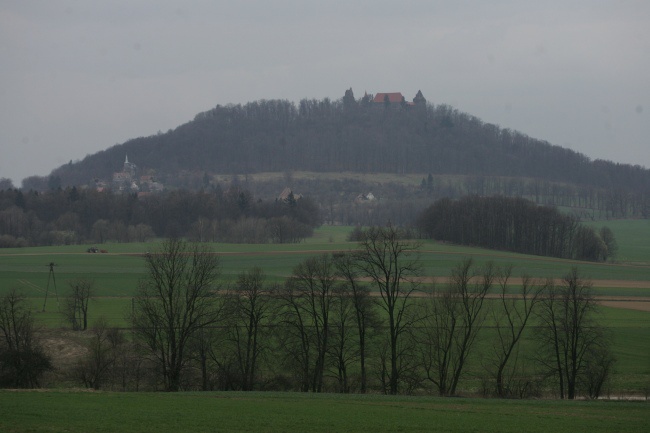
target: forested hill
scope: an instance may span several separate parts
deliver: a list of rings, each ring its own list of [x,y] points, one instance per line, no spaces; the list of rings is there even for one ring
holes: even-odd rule
[[[393,103],[374,103],[367,97],[357,100],[349,90],[341,100],[303,100],[297,104],[283,100],[264,100],[241,105],[220,106],[197,115],[195,119],[170,131],[153,136],[133,139],[54,170],[51,176],[59,176],[62,186],[89,184],[92,179],[110,179],[113,173],[121,170],[125,155],[145,173],[152,169],[172,186],[174,176],[181,172],[248,174],[260,172],[313,171],[329,172],[455,174],[465,175],[523,177],[641,193],[650,190],[650,169],[600,160],[592,161],[585,155],[529,137],[524,134],[483,122],[477,118],[446,105]]]

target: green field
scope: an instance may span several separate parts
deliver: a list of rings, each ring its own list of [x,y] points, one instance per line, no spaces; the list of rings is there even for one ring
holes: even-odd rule
[[[51,251],[0,257],[0,295],[13,288],[17,288],[34,303],[35,310],[41,311],[49,277],[49,268],[46,264],[51,261],[55,262],[56,292],[52,280],[50,284],[46,312],[41,315],[48,324],[56,325],[57,293],[60,299],[70,291],[68,283],[76,278],[88,278],[95,281],[94,296],[91,306],[94,315],[103,315],[110,319],[122,319],[123,306],[127,306],[145,272],[144,259],[128,252],[111,254],[61,253]],[[598,295],[634,297],[650,297],[650,266],[629,266],[622,264],[608,264],[572,263],[550,259],[534,258],[512,254],[490,254],[476,249],[472,250],[455,251],[456,247],[431,245],[438,249],[420,253],[425,275],[443,281],[449,274],[450,269],[466,256],[474,257],[477,265],[492,261],[499,265],[515,265],[514,276],[526,274],[542,279],[549,277],[560,278],[573,266],[578,266],[583,274],[598,283],[600,279],[614,282],[596,285],[594,291]],[[221,261],[224,287],[234,280],[238,274],[254,266],[261,266],[270,281],[280,282],[290,274],[293,267],[310,255],[328,251],[326,248],[318,249],[311,244],[308,251],[281,249],[252,253],[241,252],[223,253]],[[331,250],[352,249],[353,245],[335,244]],[[225,251],[217,246],[216,251]]]
[[[94,297],[90,306],[90,318],[103,316],[116,325],[122,326],[137,286],[145,271],[144,253],[158,249],[158,243],[102,244],[109,254],[90,254],[85,252],[89,245],[11,249],[0,249],[0,296],[13,288],[19,289],[33,304],[38,322],[51,327],[65,326],[59,313],[56,294],[61,298],[69,292],[69,282],[77,278],[88,278],[94,280]],[[431,241],[422,242],[419,255],[427,281],[443,281],[463,257],[472,257],[478,266],[490,261],[500,266],[514,265],[513,278],[525,274],[541,279],[560,278],[573,266],[578,266],[582,275],[594,281],[594,290],[597,295],[632,297],[650,297],[650,232],[647,220],[606,221],[616,236],[620,246],[620,255],[632,260],[609,263],[580,262],[444,244]],[[311,255],[335,251],[348,251],[357,247],[357,243],[345,241],[351,227],[324,226],[316,231],[315,236],[299,244],[266,244],[260,245],[238,244],[210,244],[208,248],[221,255],[222,285],[227,286],[242,272],[254,266],[261,266],[270,281],[282,282],[299,262]],[[49,277],[49,262],[55,263],[56,291]],[[50,285],[45,312],[42,312],[48,280]]]
[[[451,269],[464,257],[473,257],[478,265],[491,261],[500,266],[514,265],[514,276],[525,274],[538,278],[561,278],[572,266],[578,266],[582,275],[593,280],[608,280],[632,282],[637,284],[625,283],[623,287],[595,285],[599,295],[650,296],[650,231],[646,220],[620,222],[608,222],[619,240],[620,255],[631,259],[608,263],[581,262],[444,244],[431,241],[422,242],[419,255],[422,262],[424,276],[442,278],[448,276]],[[48,281],[49,263],[54,262],[58,289],[61,295],[67,290],[67,282],[78,277],[93,278],[96,282],[96,297],[120,297],[132,295],[145,269],[142,255],[157,248],[155,243],[135,244],[106,244],[101,247],[108,250],[109,254],[89,254],[85,252],[88,245],[10,249],[0,249],[0,295],[12,288],[20,288],[27,297],[43,297]],[[220,255],[224,285],[235,279],[239,273],[254,266],[260,266],[271,280],[281,281],[290,274],[294,266],[308,256],[326,252],[351,250],[357,247],[357,243],[344,241],[350,228],[325,226],[316,231],[315,236],[302,243],[277,245],[273,244],[252,245],[246,244],[210,244],[209,248]]]
[[[615,220],[588,222],[586,224],[598,229],[604,226],[609,227],[613,232],[619,246],[619,250],[616,259],[617,261],[635,264],[643,264],[648,265],[650,262],[650,220]]]
[[[607,327],[612,344],[612,350],[616,356],[616,366],[611,387],[621,392],[643,389],[645,393],[650,392],[650,312],[645,312],[611,308],[603,308],[602,323]]]
[[[89,318],[91,323],[100,317],[106,318],[111,325],[123,327],[128,325],[126,318],[130,310],[132,297],[145,271],[144,253],[158,249],[158,243],[141,244],[102,244],[109,254],[90,254],[85,252],[88,245],[15,249],[0,249],[0,296],[15,287],[26,295],[31,303],[37,323],[52,328],[68,327],[59,311],[59,303],[69,290],[68,283],[76,278],[89,278],[95,281],[94,296],[90,303]],[[620,255],[631,260],[608,263],[579,262],[443,244],[429,241],[423,242],[419,252],[427,287],[432,279],[442,282],[463,257],[472,257],[479,266],[489,261],[501,266],[514,265],[513,278],[525,274],[541,279],[549,277],[560,278],[573,266],[578,266],[582,275],[594,281],[594,291],[598,295],[648,302],[650,291],[650,233],[647,220],[613,221],[605,223],[614,231],[620,246]],[[261,267],[271,281],[281,282],[290,274],[294,266],[309,256],[325,252],[350,250],[357,247],[356,243],[345,241],[350,228],[325,226],[316,231],[315,236],[300,244],[274,245],[211,244],[209,249],[221,255],[222,284],[225,288],[241,272],[255,266]],[[615,354],[618,360],[612,386],[618,390],[629,390],[639,394],[650,388],[650,312],[604,307],[601,322],[609,330]],[[45,291],[48,283],[50,261],[55,263],[56,291],[50,281],[49,296],[43,313]]]
[[[394,397],[375,395],[344,395],[289,393],[127,393],[46,391],[0,391],[0,432],[160,432],[374,432],[550,432],[647,432],[650,428],[650,408],[647,402],[508,400],[417,397]]]

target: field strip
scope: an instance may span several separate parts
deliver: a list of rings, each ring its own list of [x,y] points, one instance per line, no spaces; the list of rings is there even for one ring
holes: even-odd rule
[[[650,312],[650,299],[638,299],[630,300],[632,299],[624,300],[626,299],[614,300],[598,300],[599,305],[607,307],[640,311],[646,312]]]
[[[529,256],[518,253],[502,252],[485,252],[453,251],[430,249],[421,249],[416,252],[422,254],[433,254],[459,256],[476,256],[496,258],[512,258],[515,254],[517,260],[528,261],[536,261],[566,263],[567,259],[545,256]],[[247,256],[270,255],[280,255],[342,253],[351,252],[358,252],[362,250],[355,248],[349,248],[345,249],[337,248],[321,248],[323,249],[301,250],[274,250],[252,251],[209,251],[209,253],[219,255]],[[107,255],[114,256],[143,256],[149,253],[147,251],[137,252],[108,252],[92,254],[82,250],[73,252],[50,252],[28,253],[0,253],[0,257],[33,256],[47,256],[58,255],[62,256],[71,255],[98,255],[103,256]],[[576,263],[593,264],[598,264],[603,266],[624,267],[649,267],[650,263],[640,262],[605,263],[591,262],[587,262],[572,260]]]
[[[594,298],[598,304],[607,307],[635,310],[639,311],[650,312],[650,296],[645,297],[625,296],[606,296],[594,296]],[[134,296],[94,296],[93,299],[117,299],[130,300],[134,298]],[[428,294],[424,292],[413,292],[410,297],[417,298],[424,298],[428,296]],[[487,294],[487,299],[497,299],[501,296],[496,293]],[[509,299],[517,299],[521,298],[521,295],[513,294],[509,294],[505,296]],[[369,294],[374,297],[378,297],[381,295],[377,292],[373,291]],[[223,292],[223,294],[227,294],[229,292]]]
[[[591,282],[593,287],[616,288],[650,288],[650,281],[641,281],[619,280],[592,280]]]
[[[592,286],[596,288],[623,288],[650,289],[650,281],[642,280],[611,280],[595,279],[593,280],[589,280]],[[425,276],[417,278],[417,281],[424,283],[449,284],[450,282],[450,277],[429,277]],[[521,286],[523,282],[523,278],[519,277],[512,277],[508,279],[507,286]],[[529,281],[530,284],[543,285],[548,280],[540,278],[534,278]],[[556,278],[551,281],[557,286],[563,285],[563,280],[560,278]],[[498,285],[498,281],[494,280],[494,286]],[[363,281],[368,281],[370,280],[364,277]]]

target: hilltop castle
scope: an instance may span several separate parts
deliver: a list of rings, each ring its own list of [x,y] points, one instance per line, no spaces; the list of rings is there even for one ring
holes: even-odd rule
[[[401,107],[411,107],[419,105],[426,105],[426,101],[420,89],[418,91],[412,102],[407,102],[405,98],[401,92],[377,93],[372,100],[372,104],[375,106],[382,106],[394,108]]]

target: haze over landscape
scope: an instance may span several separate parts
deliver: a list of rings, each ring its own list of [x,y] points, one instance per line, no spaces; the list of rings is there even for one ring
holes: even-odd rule
[[[648,432],[650,384],[650,88],[650,4],[649,0],[495,1],[389,0],[152,1],[0,0],[0,409],[0,432],[55,431],[116,431],[374,431],[443,431],[530,432]]]
[[[448,104],[482,119],[575,150],[593,158],[650,166],[647,138],[650,134],[650,87],[646,76],[650,65],[650,4],[643,1],[501,2],[406,2],[372,1],[315,3],[292,1],[268,2],[177,2],[167,1],[128,2],[6,2],[0,5],[0,52],[3,58],[0,111],[0,177],[11,178],[17,187],[24,176],[48,174],[53,168],[130,139],[172,129],[213,106],[267,99],[338,98],[351,86],[357,94],[400,91],[409,99],[420,89],[432,104]]]

